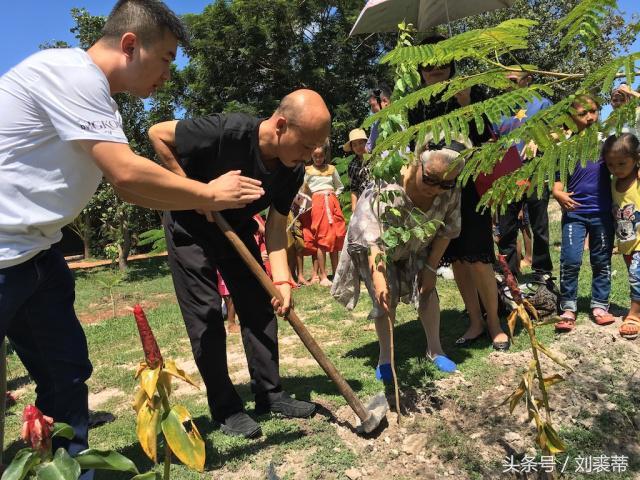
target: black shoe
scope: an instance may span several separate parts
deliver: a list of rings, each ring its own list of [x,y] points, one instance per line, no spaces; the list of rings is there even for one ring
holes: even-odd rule
[[[482,331],[480,334],[472,338],[468,338],[462,337],[458,338],[455,342],[456,347],[465,348],[471,346],[471,345],[485,336],[486,332]]]
[[[254,438],[258,437],[262,434],[260,425],[253,420],[246,412],[242,411],[231,415],[225,419],[225,421],[221,423],[221,431],[226,434],[232,436],[240,436],[246,438]]]
[[[96,428],[105,424],[110,423],[116,420],[116,418],[113,414],[109,412],[99,411],[89,411],[89,419],[88,428],[91,429]]]
[[[509,350],[510,346],[510,342],[508,341],[504,341],[506,342],[494,342],[492,343],[493,347],[494,350],[499,351],[505,352]]]
[[[261,415],[269,412],[278,413],[286,417],[295,418],[306,418],[311,416],[316,410],[316,404],[311,402],[302,401],[291,398],[286,392],[267,394],[266,398],[256,399],[255,415]]]

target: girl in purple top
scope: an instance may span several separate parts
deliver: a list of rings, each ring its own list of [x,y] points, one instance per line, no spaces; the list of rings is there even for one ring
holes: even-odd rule
[[[556,331],[561,332],[571,331],[575,326],[577,306],[578,277],[582,262],[585,238],[589,235],[590,261],[593,275],[591,300],[590,304],[592,320],[599,325],[607,325],[614,322],[614,318],[608,311],[611,286],[611,259],[614,236],[614,229],[611,211],[611,185],[609,172],[603,160],[588,161],[584,167],[580,163],[568,179],[566,191],[561,181],[555,181],[552,194],[563,209],[562,226],[562,241],[560,263],[560,305],[562,321],[556,323]],[[591,96],[581,96],[572,104],[575,112],[571,115],[578,129],[577,134],[597,121],[600,107]]]

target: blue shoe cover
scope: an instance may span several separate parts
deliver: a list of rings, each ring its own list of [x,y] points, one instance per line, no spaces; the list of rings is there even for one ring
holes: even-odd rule
[[[433,364],[441,371],[445,373],[452,373],[456,371],[457,367],[455,363],[447,357],[443,355],[436,355],[432,360]]]
[[[377,366],[375,371],[376,379],[380,380],[386,383],[393,381],[393,376],[391,366],[391,364],[382,364]]]

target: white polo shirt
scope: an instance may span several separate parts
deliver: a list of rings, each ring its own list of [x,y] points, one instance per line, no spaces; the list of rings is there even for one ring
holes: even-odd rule
[[[104,74],[95,64],[87,53],[80,49],[51,49],[39,52],[27,58],[0,78],[0,269],[23,263],[61,239],[61,228],[72,221],[81,212],[97,189],[103,174],[92,158],[75,140],[91,140],[127,143],[116,102],[111,98],[109,84]]]

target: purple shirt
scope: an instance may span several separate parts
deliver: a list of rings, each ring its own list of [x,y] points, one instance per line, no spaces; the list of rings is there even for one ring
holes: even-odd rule
[[[567,192],[574,192],[572,199],[581,204],[581,206],[572,211],[578,213],[586,213],[590,214],[597,213],[610,213],[612,206],[611,179],[610,174],[603,160],[601,159],[597,161],[588,161],[584,167],[579,163],[574,171],[568,178]]]

